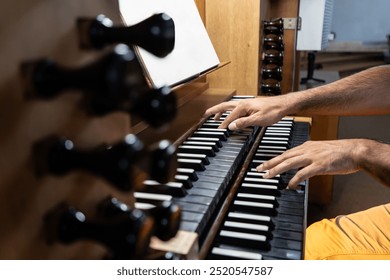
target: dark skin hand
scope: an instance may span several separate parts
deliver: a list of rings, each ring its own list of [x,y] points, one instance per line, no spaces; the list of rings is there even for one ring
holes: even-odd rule
[[[372,68],[324,86],[272,97],[261,97],[236,101],[225,102],[210,108],[205,112],[204,117],[215,115],[214,119],[219,119],[222,113],[226,111],[232,111],[219,127],[234,130],[242,129],[249,126],[269,126],[278,121],[285,116],[296,114],[304,116],[327,115],[345,116],[390,114],[390,66],[386,65]],[[291,188],[296,188],[298,183],[315,175],[338,174],[348,174],[360,170],[364,170],[383,183],[390,186],[390,145],[367,139],[347,139],[331,141],[309,141],[300,146],[293,148],[261,165],[256,169],[262,172],[267,171],[264,178],[270,178],[291,169],[300,169],[287,186]]]
[[[336,140],[332,141],[308,141],[301,145],[286,151],[286,152],[279,156],[272,159],[257,167],[257,171],[262,172],[266,171],[264,178],[271,178],[292,169],[300,169],[291,180],[290,180],[287,188],[296,189],[298,184],[306,179],[316,175],[339,174],[346,174],[353,173],[360,170],[357,153],[356,153],[355,148],[358,143],[352,143],[355,142],[359,142],[359,140]]]

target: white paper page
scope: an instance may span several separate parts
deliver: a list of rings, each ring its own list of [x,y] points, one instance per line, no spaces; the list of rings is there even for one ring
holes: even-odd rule
[[[194,0],[119,0],[120,11],[125,22],[128,26],[133,25],[157,13],[165,13],[173,19],[175,26],[175,45],[174,49],[168,56],[161,58],[155,56],[140,48],[138,50],[152,84],[156,89],[166,85],[170,86],[178,84],[192,77],[197,76],[202,73],[217,66],[220,62],[199,14]]]

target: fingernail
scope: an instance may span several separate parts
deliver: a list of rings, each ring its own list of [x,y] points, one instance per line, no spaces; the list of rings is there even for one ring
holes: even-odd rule
[[[259,172],[263,171],[263,164],[260,164],[260,165],[256,167],[256,170]]]
[[[269,170],[266,170],[263,175],[263,179],[264,178],[266,179],[270,177]]]
[[[237,130],[238,128],[235,122],[233,122],[229,124],[228,127],[230,130]]]

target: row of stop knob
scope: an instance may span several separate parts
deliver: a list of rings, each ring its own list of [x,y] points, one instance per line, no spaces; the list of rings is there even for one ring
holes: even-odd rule
[[[263,46],[262,61],[261,78],[260,95],[277,95],[281,94],[281,90],[282,70],[284,54],[284,45],[283,38],[284,32],[283,21],[282,17],[277,19],[267,21],[263,21]]]
[[[134,49],[135,45],[162,59],[174,49],[175,41],[175,26],[172,18],[163,13],[158,13],[132,26],[115,26],[111,20],[102,14],[94,18],[79,17],[76,21],[76,26],[80,50],[98,50],[102,53],[94,62],[80,66],[71,66],[61,65],[51,58],[40,58],[22,61],[20,65],[20,73],[24,97],[27,102],[49,102],[62,94],[80,94],[82,98],[80,105],[87,115],[100,116],[119,111],[128,113],[139,118],[154,128],[168,125],[175,117],[177,108],[175,95],[168,86],[157,88],[151,88]],[[47,241],[67,244],[82,240],[94,241],[106,247],[107,251],[106,259],[122,259],[143,258],[147,255],[152,235],[164,241],[176,236],[181,218],[181,209],[169,201],[148,209],[140,209],[126,204],[111,196],[104,201],[97,203],[98,213],[95,217],[89,217],[80,210],[64,201],[49,210],[44,217]],[[81,149],[70,139],[55,135],[44,137],[32,145],[32,153],[36,177],[53,176],[64,176],[75,171],[81,171],[105,180],[110,186],[126,194],[132,194],[135,177],[141,172],[146,173],[149,178],[162,183],[170,181],[175,174],[177,161],[175,147],[168,140],[161,140],[147,147],[136,135],[127,134],[120,141],[113,143],[102,143],[95,147]]]

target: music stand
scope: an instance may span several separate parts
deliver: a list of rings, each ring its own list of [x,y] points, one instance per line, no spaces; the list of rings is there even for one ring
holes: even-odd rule
[[[307,57],[308,55],[308,62],[307,77],[301,79],[300,84],[308,84],[309,81],[313,81],[321,83],[325,83],[325,80],[312,77],[314,76],[315,64],[316,53],[313,50],[312,52],[308,52]]]

